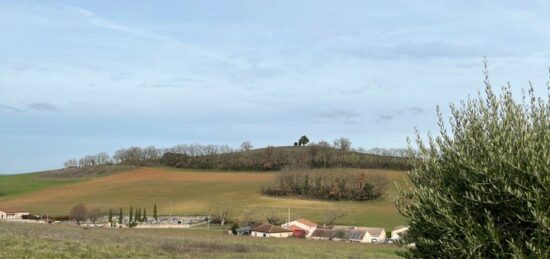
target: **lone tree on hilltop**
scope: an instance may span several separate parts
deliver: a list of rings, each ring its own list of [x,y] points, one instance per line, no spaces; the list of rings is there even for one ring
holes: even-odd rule
[[[82,203],[79,204],[74,206],[73,206],[69,213],[70,218],[76,220],[78,225],[80,225],[82,221],[83,221],[86,219],[87,213],[88,212],[86,206]]]
[[[451,105],[450,130],[447,130],[447,124],[438,108],[439,137],[429,136],[426,142],[417,134],[418,153],[408,146],[413,168],[409,173],[411,186],[402,190],[396,203],[400,213],[406,217],[410,229],[403,239],[409,243],[415,243],[415,248],[402,253],[409,258],[546,258],[550,252],[550,82],[548,86],[548,99],[536,98],[532,84],[522,102],[518,102],[512,96],[510,85],[503,87],[500,95],[494,93],[490,84],[485,61],[485,94],[461,102],[459,106]]]
[[[309,143],[309,141],[308,137],[304,135],[305,136],[300,137],[300,138],[298,142],[298,143],[300,146],[304,146]]]
[[[241,149],[241,150],[246,151],[248,151],[252,149],[253,147],[253,146],[250,141],[245,141],[240,145]]]

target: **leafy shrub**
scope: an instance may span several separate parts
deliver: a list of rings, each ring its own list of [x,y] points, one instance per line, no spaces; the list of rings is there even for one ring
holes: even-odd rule
[[[470,98],[458,107],[451,105],[452,116],[450,120],[451,132],[447,131],[440,112],[439,116],[440,136],[434,138],[430,137],[426,146],[418,133],[417,142],[420,152],[414,156],[414,168],[409,174],[412,184],[411,189],[402,192],[397,202],[400,212],[407,218],[410,228],[404,238],[406,242],[415,243],[416,247],[402,254],[410,258],[546,258],[550,253],[550,102],[535,97],[531,87],[521,103],[516,103],[509,87],[504,87],[500,96],[495,95],[486,76],[485,97]]]

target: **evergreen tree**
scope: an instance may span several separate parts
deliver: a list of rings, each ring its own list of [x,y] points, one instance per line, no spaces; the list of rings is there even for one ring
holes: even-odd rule
[[[119,213],[119,218],[118,223],[121,224],[123,223],[123,212],[121,207]]]
[[[142,222],[147,222],[146,208],[144,208],[143,211],[143,218]]]
[[[141,220],[141,208],[137,208],[136,213],[135,220],[136,222],[140,222]]]
[[[459,106],[451,105],[450,132],[446,128],[446,124],[438,108],[440,135],[434,138],[429,135],[426,143],[417,132],[418,153],[410,149],[414,169],[408,173],[412,187],[402,190],[396,205],[408,221],[409,231],[403,236],[406,243],[415,243],[415,248],[407,251],[402,255],[411,258],[547,258],[550,252],[550,83],[548,87],[548,101],[535,97],[532,85],[523,101],[518,103],[512,96],[510,86],[504,87],[500,96],[494,93],[488,79],[488,74],[485,68],[485,95],[463,101]]]
[[[155,220],[158,220],[157,207],[157,206],[155,203],[154,206],[153,216]]]
[[[113,219],[112,209],[109,210],[108,218],[110,223],[112,224],[112,217]]]
[[[133,222],[133,208],[131,205],[129,215],[129,223]]]

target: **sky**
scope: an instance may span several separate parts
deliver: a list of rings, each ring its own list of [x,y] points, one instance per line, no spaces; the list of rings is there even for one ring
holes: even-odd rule
[[[492,84],[497,87],[510,83],[517,96],[532,80],[536,93],[545,96],[550,61],[550,1],[330,1],[317,0],[265,1],[10,1],[0,0],[0,173],[17,173],[59,168],[66,160],[105,151],[111,154],[122,147],[154,145],[158,147],[168,147],[183,143],[226,144],[237,148],[242,141],[251,141],[255,147],[290,145],[305,133],[311,141],[332,140],[342,136],[351,139],[353,147],[374,148],[406,148],[406,138],[414,136],[415,128],[424,133],[437,131],[435,110],[438,104],[448,116],[448,106],[484,89],[482,60],[487,57]]]

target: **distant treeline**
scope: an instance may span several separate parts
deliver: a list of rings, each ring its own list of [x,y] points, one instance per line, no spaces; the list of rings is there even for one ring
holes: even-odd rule
[[[273,196],[300,196],[308,198],[332,200],[347,200],[364,201],[376,199],[381,197],[388,182],[386,177],[380,174],[368,175],[364,173],[348,172],[344,171],[340,172],[330,171],[332,172],[306,171],[286,171],[277,175],[273,184],[261,188],[262,194]]]
[[[261,149],[239,152],[233,152],[220,154],[214,152],[204,155],[195,156],[185,153],[166,152],[163,156],[160,162],[168,166],[184,168],[205,169],[238,170],[279,170],[283,168],[299,169],[320,168],[374,168],[404,170],[408,170],[410,166],[407,158],[365,154],[354,151],[339,150],[329,146],[313,145],[308,146],[278,147],[269,147]]]
[[[163,149],[152,146],[144,148],[134,146],[117,150],[112,157],[104,152],[93,155],[88,155],[78,160],[73,158],[65,163],[65,168],[82,167],[91,167],[99,165],[119,164],[139,166],[162,163],[167,166],[183,168],[200,169],[243,170],[279,170],[283,168],[303,169],[312,168],[375,168],[405,170],[410,168],[408,159],[404,157],[405,151],[401,149],[370,149],[386,155],[369,154],[363,148],[351,149],[349,139],[347,145],[337,144],[337,141],[333,147],[326,142],[299,146],[277,147],[270,147],[251,150],[252,146],[249,142],[244,142],[240,149],[235,149],[225,145],[201,145],[197,144],[183,145]]]

